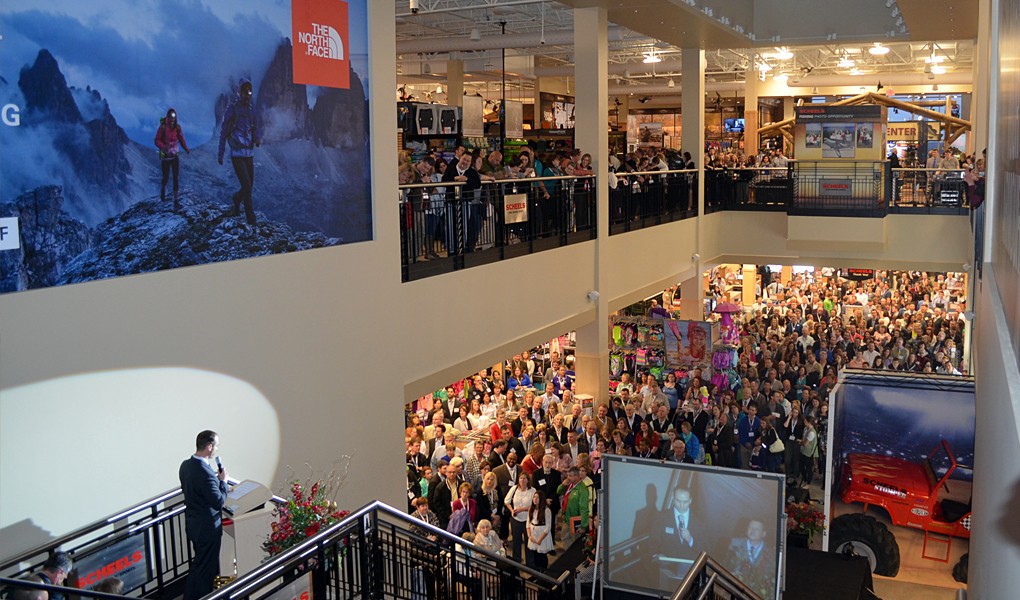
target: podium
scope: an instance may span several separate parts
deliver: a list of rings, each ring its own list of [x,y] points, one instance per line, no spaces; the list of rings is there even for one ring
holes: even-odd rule
[[[224,508],[223,538],[220,553],[220,568],[223,575],[239,577],[249,572],[262,563],[266,556],[262,546],[270,534],[275,505],[268,502],[273,494],[264,485],[250,480],[244,480],[229,492]]]

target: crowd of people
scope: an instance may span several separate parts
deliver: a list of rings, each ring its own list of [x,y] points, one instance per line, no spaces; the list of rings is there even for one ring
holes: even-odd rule
[[[408,494],[417,510],[424,505],[437,525],[457,535],[484,528],[494,549],[507,544],[507,556],[540,568],[546,564],[542,543],[532,533],[550,521],[560,526],[548,529],[550,540],[584,532],[592,526],[604,455],[627,455],[673,463],[695,463],[786,474],[788,484],[808,487],[823,470],[828,414],[828,396],[843,368],[962,375],[968,371],[964,354],[965,281],[954,274],[878,271],[868,281],[845,280],[830,269],[795,275],[786,283],[763,267],[755,303],[735,318],[740,330],[736,385],[715,386],[710,373],[694,367],[682,378],[667,370],[661,382],[648,372],[626,373],[606,402],[597,401],[590,415],[573,396],[573,373],[556,352],[544,374],[525,354],[508,361],[506,370],[482,371],[464,383],[462,390],[452,386],[435,394],[432,404],[409,413],[406,433]],[[709,276],[709,296],[725,292],[735,274],[721,269]],[[531,387],[533,376],[545,382],[542,391]],[[462,433],[472,441],[459,448]],[[673,305],[664,293],[663,306]]]

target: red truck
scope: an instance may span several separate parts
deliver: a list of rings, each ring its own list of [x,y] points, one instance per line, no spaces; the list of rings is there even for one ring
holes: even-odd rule
[[[899,458],[870,454],[850,453],[844,462],[840,479],[840,495],[844,503],[863,503],[865,512],[841,515],[830,523],[829,549],[835,552],[852,550],[869,558],[874,573],[894,577],[899,569],[899,547],[892,532],[882,523],[865,513],[870,506],[880,507],[886,511],[894,525],[924,530],[923,558],[949,563],[952,537],[970,539],[971,508],[968,488],[956,491],[965,493],[966,502],[950,497],[949,481],[958,465],[948,442],[942,439],[924,461],[916,463]],[[928,555],[928,544],[946,546],[944,555]],[[953,481],[953,486],[966,486],[967,482]]]

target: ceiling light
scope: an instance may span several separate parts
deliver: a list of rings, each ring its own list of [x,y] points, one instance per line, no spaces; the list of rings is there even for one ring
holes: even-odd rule
[[[649,64],[653,63],[657,63],[661,62],[661,58],[653,52],[648,52],[650,53],[645,53],[645,58],[643,59],[643,63]]]
[[[947,58],[943,55],[938,55],[934,53],[928,56],[924,59],[926,63],[933,64],[944,62]]]
[[[775,58],[781,60],[788,60],[793,58],[793,53],[787,47],[777,48],[777,51],[774,55]]]
[[[443,88],[441,84],[437,84],[435,91],[436,94],[442,94],[443,92]]]
[[[430,64],[426,62],[422,64],[421,70],[422,74],[431,74],[431,68]]]
[[[762,73],[767,72],[772,70],[772,66],[770,65],[766,62],[763,61],[759,63],[758,68]]]
[[[851,59],[846,56],[842,56],[837,64],[838,68],[851,68],[856,65],[855,61]]]
[[[785,73],[779,73],[773,77],[774,80],[781,83],[786,82],[788,79],[788,75]]]
[[[470,33],[469,37],[470,41],[477,42],[481,40],[481,36],[479,28],[473,28]]]
[[[938,86],[937,84],[933,84],[932,87],[932,91],[938,91]]]
[[[869,50],[870,54],[877,56],[881,56],[889,53],[890,49],[889,47],[885,46],[878,42],[875,42],[873,46]]]
[[[849,71],[849,75],[854,76],[861,75],[864,73],[855,67]]]
[[[675,87],[675,83],[673,79],[674,78],[669,78],[667,85],[668,88],[673,88]]]
[[[931,73],[938,75],[941,75],[946,73],[946,68],[939,65],[934,65],[931,69]]]

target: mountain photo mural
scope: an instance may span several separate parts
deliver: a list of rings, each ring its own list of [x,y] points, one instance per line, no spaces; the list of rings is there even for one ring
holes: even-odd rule
[[[92,1],[52,0],[47,2],[13,1],[0,4],[0,100],[4,118],[0,128],[0,224],[7,239],[0,239],[0,294],[216,262],[291,252],[369,240],[372,236],[368,109],[367,0],[96,0]]]

